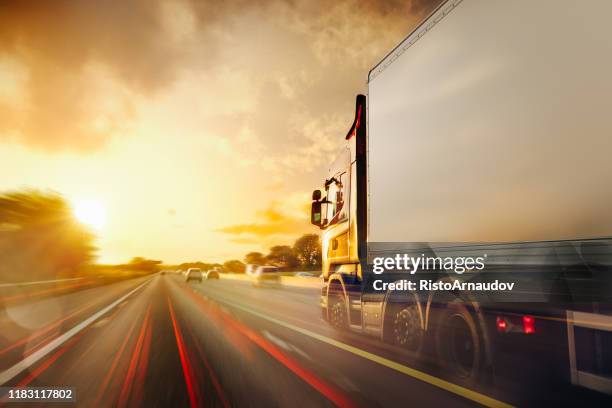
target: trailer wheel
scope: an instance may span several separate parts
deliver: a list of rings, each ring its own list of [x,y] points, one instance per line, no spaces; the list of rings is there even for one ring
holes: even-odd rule
[[[336,329],[341,330],[345,330],[348,326],[348,319],[345,302],[342,296],[336,293],[332,294],[330,292],[328,301],[329,303],[329,321],[330,325]]]
[[[423,345],[424,333],[422,327],[418,308],[416,304],[410,304],[402,308],[398,308],[393,316],[392,325],[393,323],[392,337],[390,340],[395,344],[412,353],[414,357],[418,357],[421,351]]]
[[[466,382],[471,382],[476,381],[481,371],[482,363],[482,342],[480,338],[476,322],[470,312],[463,304],[451,303],[441,313],[437,330],[436,343],[439,360],[443,368],[450,371],[448,372],[456,379]]]

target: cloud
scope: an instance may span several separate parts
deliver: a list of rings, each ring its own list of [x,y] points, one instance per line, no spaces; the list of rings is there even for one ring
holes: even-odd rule
[[[272,203],[265,209],[258,212],[256,218],[259,221],[252,223],[236,224],[219,229],[220,232],[233,236],[244,238],[265,238],[281,236],[291,236],[302,233],[308,224],[305,221],[306,217],[298,217],[282,212],[278,209],[279,203]]]
[[[320,168],[330,161],[343,142],[343,137],[352,121],[355,95],[365,91],[365,81],[368,69],[372,66],[407,34],[423,16],[435,7],[436,1],[365,2],[354,0],[346,0],[330,3],[307,1],[279,2],[266,2],[258,8],[247,9],[229,18],[224,28],[228,38],[218,55],[225,68],[231,67],[242,74],[240,84],[249,83],[248,91],[243,94],[252,103],[245,109],[215,114],[214,106],[206,126],[211,134],[223,135],[223,154],[242,166],[250,166],[267,173],[273,182],[302,176]],[[250,136],[247,143],[240,137],[246,130]],[[227,99],[221,93],[217,99],[223,104]]]
[[[266,250],[271,246],[281,244],[291,244],[295,239],[304,234],[316,231],[310,223],[310,202],[307,194],[295,193],[286,196],[282,199],[273,201],[264,209],[257,212],[255,216],[255,222],[230,225],[219,229],[218,232],[225,234],[230,242],[241,245],[248,245],[250,249]]]
[[[109,195],[121,193],[124,221],[137,223],[145,217],[137,204],[144,196],[158,197],[160,189],[171,190],[174,197],[190,197],[174,216],[168,211],[174,245],[159,244],[152,237],[138,244],[141,249],[149,244],[163,260],[201,253],[203,247],[218,256],[244,250],[244,245],[287,243],[303,233],[317,230],[308,224],[308,193],[323,180],[320,175],[338,150],[353,116],[355,94],[365,91],[366,72],[413,28],[438,1],[290,0],[212,2],[197,0],[109,0],[102,2],[86,0],[6,1],[0,7],[0,162],[13,163],[4,185],[50,185],[73,192],[93,186],[118,185]],[[107,237],[106,245],[114,254],[128,254],[136,248],[119,227]],[[147,208],[163,215],[173,202],[155,202]],[[146,221],[141,228],[155,232],[157,224]],[[242,220],[227,227],[227,219]],[[257,215],[252,208],[265,208]]]
[[[403,0],[379,1],[346,0],[329,3],[306,1],[294,2],[284,8],[284,22],[290,27],[308,36],[314,53],[318,59],[326,65],[345,63],[356,64],[363,68],[369,67],[375,59],[381,57],[381,45],[388,42],[397,43],[401,35],[419,19],[434,8],[438,1],[424,0],[407,1]]]
[[[193,14],[192,5],[187,1],[132,1],[114,0],[94,2],[88,0],[28,1],[5,1],[0,9],[0,71],[4,60],[16,61],[24,72],[27,79],[19,94],[28,103],[26,109],[18,109],[11,103],[0,103],[0,140],[10,134],[18,142],[48,150],[93,150],[104,146],[111,137],[122,134],[133,119],[134,104],[140,103],[139,98],[150,98],[174,82],[181,72],[192,67],[192,55],[196,49],[209,57],[213,57],[216,43],[201,35],[215,28],[214,21],[204,23],[204,19],[217,13],[221,6],[200,7],[200,17]]]
[[[260,151],[282,154],[273,144],[289,139],[293,130],[308,125],[296,119],[296,112],[309,111],[311,118],[332,117],[352,104],[350,95],[359,91],[354,85],[363,83],[366,69],[404,34],[418,18],[432,8],[436,1],[369,1],[347,0],[332,2],[298,0],[289,2],[235,0],[224,2],[204,2],[192,0],[136,1],[111,0],[103,2],[58,0],[52,1],[7,1],[0,10],[0,141],[9,136],[18,142],[48,150],[92,151],[103,147],[111,138],[129,134],[131,123],[136,120],[139,104],[173,85],[179,77],[195,72],[210,78],[199,83],[203,94],[212,78],[236,79],[236,87],[226,87],[227,94],[218,99],[221,104],[230,108],[217,116],[217,129],[228,139],[229,147],[241,143],[240,134],[246,125],[259,141]],[[9,101],[2,97],[2,91],[13,77],[18,79]],[[257,106],[245,113],[241,106],[242,99],[257,99]],[[274,171],[275,156],[266,166]]]

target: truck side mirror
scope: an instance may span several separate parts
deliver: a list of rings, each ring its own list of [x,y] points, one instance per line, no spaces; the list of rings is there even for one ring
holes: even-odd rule
[[[318,201],[313,201],[311,207],[311,224],[315,225],[321,228],[323,224],[322,223],[321,202],[317,200]],[[313,196],[314,198],[314,193]]]

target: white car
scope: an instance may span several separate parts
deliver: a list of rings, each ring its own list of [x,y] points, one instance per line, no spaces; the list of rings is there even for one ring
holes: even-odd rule
[[[312,273],[304,271],[302,271],[294,274],[294,276],[299,277],[314,277],[317,276]]]
[[[264,265],[262,266],[258,266],[255,271],[255,275],[260,276],[266,274],[276,273],[281,272],[279,268],[275,266]]]
[[[198,280],[196,281],[202,282],[203,276],[201,269],[197,268],[189,268],[185,273],[185,281],[187,282],[191,280]]]
[[[281,271],[279,267],[268,265],[261,265],[263,266],[258,266],[253,274],[255,286],[278,285],[280,283],[280,279]]]
[[[259,265],[253,264],[246,264],[245,267],[245,274],[252,276],[254,276]]]

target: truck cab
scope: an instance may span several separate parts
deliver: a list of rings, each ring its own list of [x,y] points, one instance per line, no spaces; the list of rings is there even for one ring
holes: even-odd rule
[[[358,224],[361,218],[358,212],[359,192],[366,193],[358,188],[358,172],[365,169],[365,124],[362,118],[365,111],[365,95],[357,96],[355,120],[345,139],[345,143],[330,166],[322,190],[314,190],[311,207],[311,223],[322,229],[322,275],[324,283],[321,296],[322,316],[334,326],[340,328],[352,327],[358,331],[361,327],[361,268]]]

